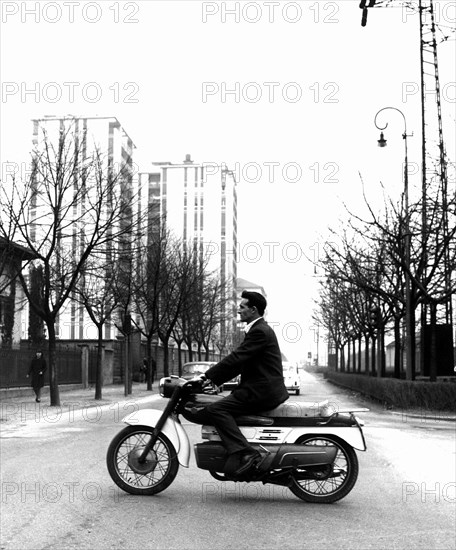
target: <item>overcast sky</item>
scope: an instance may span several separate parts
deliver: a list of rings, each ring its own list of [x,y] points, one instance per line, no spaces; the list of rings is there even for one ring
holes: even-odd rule
[[[359,172],[364,180],[370,201],[379,207],[382,195],[380,180],[393,196],[402,190],[403,122],[399,114],[390,111],[380,122],[388,123],[388,148],[376,148],[379,133],[373,122],[376,111],[389,105],[403,110],[409,128],[409,162],[420,163],[419,14],[397,2],[396,7],[370,9],[367,26],[362,28],[359,1],[243,2],[158,1],[110,2],[1,2],[1,161],[4,180],[6,162],[26,161],[31,139],[31,119],[51,114],[116,116],[137,145],[135,162],[146,172],[154,161],[180,162],[188,152],[196,162],[224,162],[238,174],[238,236],[241,255],[237,275],[262,285],[268,294],[270,322],[274,322],[284,352],[293,359],[307,356],[307,351],[317,352],[311,329],[312,300],[317,285],[309,258],[316,258],[326,244],[328,226],[339,227],[339,218],[347,219],[343,202],[360,213],[364,211]],[[454,39],[442,45],[439,52],[444,124],[450,156],[454,150],[455,104]],[[436,2],[437,16],[441,24],[455,26],[455,2]],[[410,177],[412,185],[420,186],[419,174]]]

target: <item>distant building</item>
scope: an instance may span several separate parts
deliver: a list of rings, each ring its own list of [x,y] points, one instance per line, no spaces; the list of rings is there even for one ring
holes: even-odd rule
[[[119,179],[119,186],[123,185],[122,192],[125,197],[132,191],[134,176],[133,154],[135,146],[132,140],[116,117],[74,117],[69,115],[64,117],[50,116],[33,119],[33,129],[32,142],[35,149],[39,151],[43,150],[43,139],[46,134],[49,143],[56,145],[62,132],[67,132],[71,143],[76,144],[84,158],[90,157],[95,151],[99,151],[103,161],[104,177],[109,178],[120,174]],[[60,339],[88,339],[97,337],[97,332],[83,306],[72,297],[60,312],[56,324],[56,333]],[[80,245],[82,223],[78,219],[84,220],[84,204],[75,204],[67,215],[68,223],[73,219],[71,246],[75,253]],[[38,192],[31,206],[30,214],[32,239],[38,241],[43,237],[39,234],[40,224],[40,196]],[[104,325],[104,336],[107,340],[113,338],[118,334],[111,321]],[[75,173],[73,186],[83,185],[83,176],[79,173]],[[23,338],[27,337],[26,329],[23,334]],[[68,239],[64,245],[68,246],[70,239]]]
[[[24,247],[16,244],[8,244],[4,239],[0,237],[0,347],[19,347],[21,336],[21,328],[26,323],[25,314],[26,298],[17,275],[22,269],[23,262],[31,260],[35,257],[31,251]]]
[[[154,232],[158,232],[159,224],[163,223],[176,237],[180,238],[200,254],[201,258],[208,256],[208,270],[218,273],[220,277],[222,296],[227,299],[225,315],[228,330],[234,325],[236,317],[237,238],[237,194],[235,176],[225,165],[205,164],[194,162],[188,154],[182,163],[154,162],[152,172],[139,174],[139,186],[141,190],[143,203],[147,199],[149,214],[149,239],[153,239]]]

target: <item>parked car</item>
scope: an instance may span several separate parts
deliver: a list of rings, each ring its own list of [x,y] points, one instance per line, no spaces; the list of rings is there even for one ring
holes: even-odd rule
[[[182,367],[182,378],[189,380],[200,374],[204,374],[209,368],[216,364],[216,362],[204,361],[197,361],[193,362],[189,362],[185,363]],[[212,383],[212,393],[219,393],[222,389]]]
[[[297,363],[291,362],[282,362],[283,369],[284,381],[286,389],[290,392],[290,391],[294,391],[296,395],[300,395],[300,386],[301,382]]]

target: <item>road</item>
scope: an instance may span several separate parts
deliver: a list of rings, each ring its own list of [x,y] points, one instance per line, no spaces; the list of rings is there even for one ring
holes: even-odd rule
[[[58,409],[42,407],[42,415],[17,425],[7,423],[1,431],[1,550],[45,549],[49,550],[84,549],[258,549],[455,549],[455,518],[456,424],[442,419],[410,418],[355,399],[349,392],[337,388],[313,375],[303,374],[301,396],[289,398],[298,401],[315,401],[326,398],[341,407],[350,405],[371,406],[371,411],[362,414],[368,448],[367,453],[359,452],[360,472],[356,486],[346,498],[333,505],[311,504],[300,501],[286,488],[276,486],[216,481],[208,473],[197,469],[193,457],[189,469],[181,467],[174,483],[165,491],[153,497],[139,497],[128,495],[115,487],[106,470],[105,455],[110,440],[121,427],[120,418],[137,406],[163,408],[164,400],[154,395],[139,403],[122,403],[58,414]],[[199,427],[185,423],[191,442],[198,442]]]

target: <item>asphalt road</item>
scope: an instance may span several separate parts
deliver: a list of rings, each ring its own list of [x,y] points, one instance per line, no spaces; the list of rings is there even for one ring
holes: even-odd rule
[[[181,467],[174,483],[164,492],[152,497],[135,497],[122,492],[112,482],[106,470],[105,457],[110,440],[123,427],[119,418],[138,407],[151,406],[162,409],[164,401],[155,394],[142,402],[128,402],[88,408],[64,410],[42,407],[40,416],[31,414],[20,422],[4,422],[1,432],[1,549],[45,549],[49,550],[84,549],[277,549],[454,549],[456,528],[455,506],[456,500],[456,424],[443,418],[409,417],[354,399],[351,394],[306,373],[302,380],[301,396],[289,399],[300,401],[315,401],[326,398],[341,407],[348,405],[369,406],[371,411],[363,414],[368,452],[359,452],[360,472],[356,486],[346,498],[332,505],[308,504],[295,497],[288,489],[276,486],[216,481],[208,473],[197,469],[193,457],[189,469]],[[198,442],[200,427],[185,423],[191,443]]]

